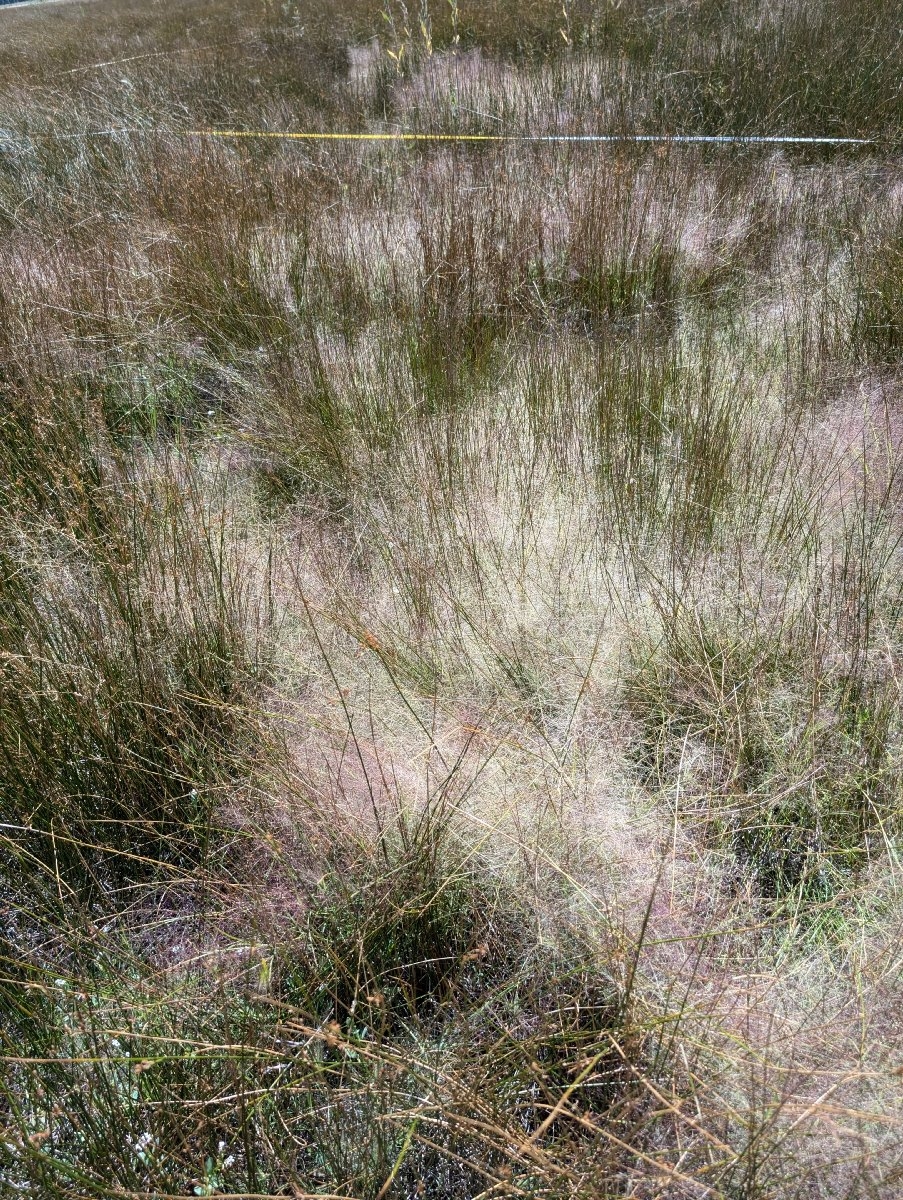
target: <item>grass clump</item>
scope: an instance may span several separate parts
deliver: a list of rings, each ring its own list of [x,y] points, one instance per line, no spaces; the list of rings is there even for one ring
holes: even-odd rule
[[[352,499],[355,476],[355,441],[351,405],[331,371],[316,340],[311,337],[296,352],[274,349],[263,369],[263,386],[244,408],[241,434],[252,455],[256,496],[264,513],[274,516],[293,504],[318,505],[338,517]]]
[[[772,900],[826,900],[849,884],[892,834],[899,816],[899,781],[893,748],[899,735],[893,685],[840,671],[822,676],[799,644],[793,653],[791,634],[754,626],[748,630],[697,617],[684,610],[666,629],[661,642],[638,655],[625,687],[627,704],[640,723],[639,762],[656,786],[673,793],[673,805],[707,842],[734,855],[743,872],[749,872],[761,894]]]
[[[85,390],[99,401],[100,414],[112,439],[121,446],[133,437],[152,442],[159,437],[177,440],[194,436],[207,427],[222,409],[222,387],[201,364],[189,357],[170,352],[160,357],[114,366],[100,381],[87,380]]]
[[[903,353],[903,218],[898,217],[896,222],[878,236],[868,240],[864,253],[857,260],[857,304],[853,326],[854,345],[868,358],[879,363],[893,363],[898,361]]]
[[[164,986],[147,962],[123,960],[111,942],[76,989],[63,979],[32,972],[28,989],[4,983],[3,1039],[40,1036],[45,1065],[19,1068],[7,1085],[6,1173],[16,1185],[62,1193],[74,1181],[89,1194],[101,1194],[112,1180],[125,1189],[169,1194],[296,1190],[367,1196],[416,1194],[429,1185],[452,1197],[469,1197],[494,1184],[546,1191],[545,1177],[576,1178],[580,1157],[603,1155],[605,1123],[629,1103],[631,1054],[640,1053],[621,991],[596,950],[562,931],[538,941],[528,931],[517,896],[503,893],[484,863],[455,851],[441,820],[418,820],[322,879],[292,945],[240,956],[230,971],[193,970]],[[189,1126],[177,1114],[189,1100],[194,1114]]]
[[[216,791],[241,757],[248,701],[264,677],[263,649],[246,595],[231,575],[216,526],[226,518],[202,509],[189,477],[187,488],[171,477],[148,487],[95,456],[72,479],[68,499],[59,486],[58,464],[45,458],[31,461],[32,501],[16,520],[5,519],[0,567],[3,661],[0,706],[2,713],[3,806],[14,832],[6,836],[6,850],[24,871],[32,861],[47,864],[72,889],[153,870],[157,859],[187,866],[199,862],[210,835]],[[149,522],[148,513],[158,508],[161,515]]]

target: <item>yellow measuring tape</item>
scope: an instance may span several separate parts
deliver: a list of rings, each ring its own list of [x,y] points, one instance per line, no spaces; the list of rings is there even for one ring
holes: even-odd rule
[[[188,131],[188,136],[238,138],[261,138],[307,140],[376,141],[499,141],[526,140],[516,135],[385,132],[362,133],[348,132],[310,132],[206,129]]]

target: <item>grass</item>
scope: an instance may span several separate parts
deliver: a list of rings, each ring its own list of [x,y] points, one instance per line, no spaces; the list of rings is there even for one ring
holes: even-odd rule
[[[900,42],[889,3],[689,4],[342,4],[98,1],[5,11],[0,89],[0,1196],[95,1197],[621,1198],[890,1198],[900,1191],[901,524]],[[553,143],[348,143],[202,138],[207,126],[248,129],[817,134],[873,138],[860,149]]]
[[[867,250],[861,258],[857,286],[858,311],[853,335],[867,357],[877,362],[898,360],[901,347],[901,318],[899,281],[903,240],[899,215],[895,223],[891,222],[870,239]]]

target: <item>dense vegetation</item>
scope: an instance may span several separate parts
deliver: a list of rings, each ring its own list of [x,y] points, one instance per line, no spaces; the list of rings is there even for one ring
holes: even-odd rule
[[[892,1198],[903,1186],[900,846],[903,832],[903,478],[903,52],[894,0],[458,3],[97,0],[4,12],[0,57],[0,1197],[561,1197]],[[831,135],[872,139],[857,150],[667,144],[329,142],[207,136],[230,130]]]

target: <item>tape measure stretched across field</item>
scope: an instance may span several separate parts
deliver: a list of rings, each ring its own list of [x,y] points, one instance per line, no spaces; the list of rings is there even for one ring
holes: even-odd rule
[[[42,132],[19,136],[0,129],[0,144],[44,139],[61,141],[143,134],[228,139],[262,139],[312,142],[323,141],[331,142],[509,144],[629,144],[678,145],[695,144],[801,146],[892,146],[896,143],[876,138],[780,135],[633,134],[564,134],[448,133],[385,131],[381,132],[248,130],[211,128],[183,131],[141,126],[86,130],[76,133]]]
[[[205,137],[267,139],[314,141],[355,141],[509,143],[621,143],[684,144],[691,143],[714,144],[839,145],[861,146],[875,144],[875,139],[867,138],[781,135],[615,134],[485,134],[410,132],[315,132],[293,131],[204,129],[189,131],[189,136]]]

